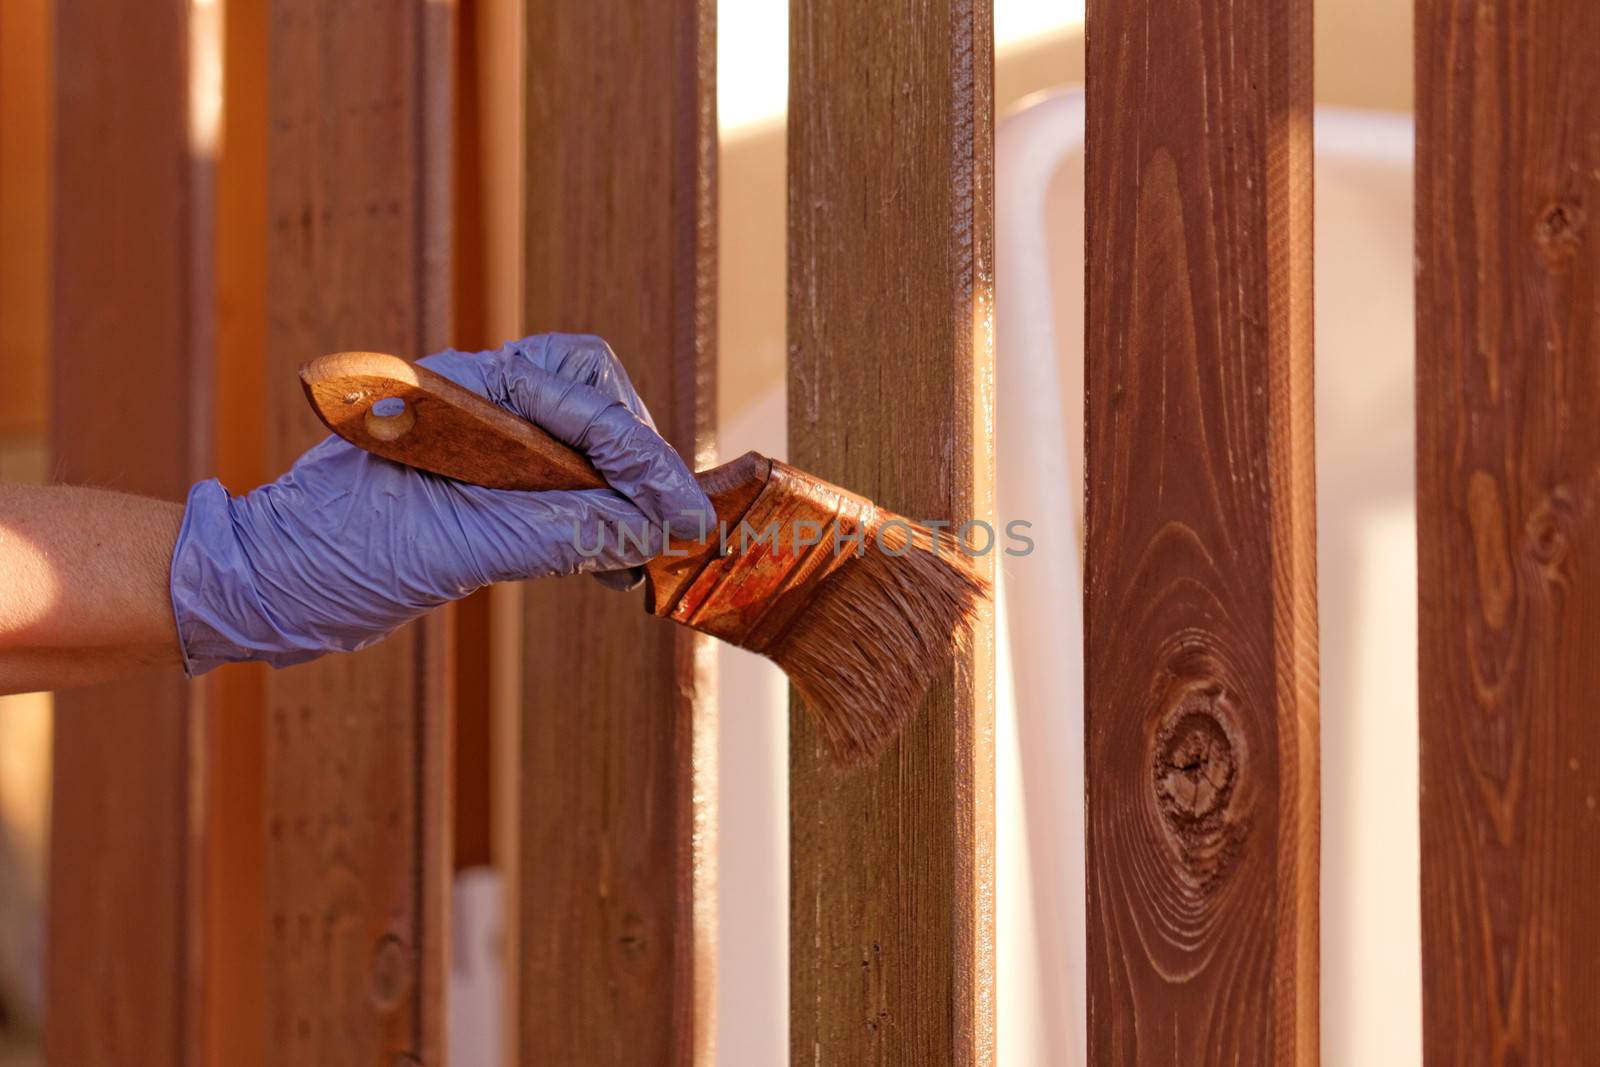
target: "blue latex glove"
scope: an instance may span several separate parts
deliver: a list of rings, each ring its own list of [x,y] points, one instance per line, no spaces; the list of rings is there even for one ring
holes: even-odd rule
[[[171,593],[186,669],[193,676],[225,662],[260,659],[284,667],[330,652],[361,649],[426,611],[493,582],[579,573],[610,573],[612,586],[637,583],[636,567],[660,553],[663,522],[677,535],[715,528],[715,512],[680,457],[658,434],[620,363],[604,342],[594,337],[552,334],[530,337],[481,354],[446,351],[421,363],[544,428],[551,435],[584,453],[605,477],[612,490],[510,492],[467,485],[391,463],[331,436],[305,454],[277,481],[235,499],[214,479],[193,486],[172,562]]]

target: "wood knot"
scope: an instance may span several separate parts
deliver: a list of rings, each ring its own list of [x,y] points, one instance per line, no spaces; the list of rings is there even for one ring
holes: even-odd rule
[[[1559,489],[1538,503],[1530,512],[1524,528],[1525,551],[1530,559],[1545,568],[1558,568],[1565,559],[1569,550],[1569,527],[1572,521],[1570,501],[1565,493]]]
[[[1550,266],[1555,266],[1571,258],[1582,244],[1586,215],[1580,202],[1563,197],[1548,203],[1539,214],[1534,227],[1534,241]]]
[[[1180,823],[1202,821],[1224,809],[1233,786],[1237,770],[1231,743],[1216,718],[1204,712],[1190,712],[1165,729],[1156,766],[1158,796],[1169,819]]]
[[[369,978],[369,990],[372,1002],[382,1011],[390,1011],[399,1005],[409,991],[411,983],[410,955],[404,942],[396,935],[387,935],[378,942],[373,952]]]
[[[1246,820],[1234,809],[1244,762],[1234,702],[1225,684],[1215,676],[1173,677],[1165,695],[1162,719],[1154,737],[1151,758],[1151,782],[1155,800],[1170,841],[1189,876],[1200,886],[1211,884],[1226,873],[1241,850],[1247,829]]]
[[[649,941],[645,922],[638,914],[630,912],[622,916],[621,927],[617,936],[617,943],[623,957],[629,960],[635,960],[645,955],[649,948]]]

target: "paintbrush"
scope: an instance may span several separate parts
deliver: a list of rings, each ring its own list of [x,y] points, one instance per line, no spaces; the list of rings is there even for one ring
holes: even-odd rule
[[[937,671],[968,642],[980,605],[992,591],[954,537],[881,510],[869,501],[788,465],[752,452],[695,476],[716,510],[720,528],[687,538],[674,526],[665,552],[647,564],[647,610],[771,658],[787,673],[837,760],[847,766],[875,759],[915,711]],[[315,359],[300,370],[305,393],[322,421],[338,436],[375,455],[438,475],[491,488],[526,491],[605,488],[605,480],[582,455],[490,401],[421,366],[380,353],[346,352]]]

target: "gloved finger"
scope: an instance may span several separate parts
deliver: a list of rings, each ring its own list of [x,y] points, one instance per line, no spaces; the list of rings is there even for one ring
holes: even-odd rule
[[[600,572],[596,572],[593,576],[598,583],[609,589],[619,592],[630,592],[643,584],[645,577],[645,572],[643,568],[631,568],[624,570]]]
[[[619,402],[654,430],[655,424],[647,408],[635,389],[623,364],[606,341],[593,335],[550,333],[508,346],[526,352],[523,346],[534,347],[530,342],[541,342],[539,358],[532,360],[536,365],[560,378],[584,384]],[[516,365],[512,362],[507,369],[514,369]]]
[[[674,534],[698,536],[716,527],[714,512],[676,452],[655,434],[647,412],[620,362],[602,339],[588,335],[547,334],[528,337],[492,352],[471,354],[450,350],[422,359],[420,363],[535,423],[566,443],[585,452],[611,485],[657,522],[670,521]]]
[[[647,408],[635,390],[623,364],[604,340],[596,336],[554,333],[531,336],[508,342],[498,349],[474,353],[447,350],[419,360],[420,364],[475,392],[504,404],[507,376],[529,365],[567,380],[581,382],[618,401],[654,429],[655,425]]]
[[[623,404],[592,387],[528,366],[507,374],[505,381],[505,405],[563,442],[585,453],[610,486],[656,523],[670,522],[675,533],[685,536],[714,528],[715,516],[709,501],[676,451],[649,426]]]

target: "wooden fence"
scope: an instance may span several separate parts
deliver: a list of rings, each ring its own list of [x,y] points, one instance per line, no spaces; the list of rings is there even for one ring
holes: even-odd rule
[[[716,217],[715,0],[528,2],[517,0],[225,0],[100,3],[54,0],[51,24],[53,442],[60,477],[178,499],[194,479],[219,472],[238,489],[273,475],[320,435],[292,375],[304,357],[349,347],[423,353],[538,329],[594,330],[614,342],[669,440],[701,466],[713,456]],[[716,707],[707,643],[583,582],[549,582],[438,613],[373,650],[277,673],[232,667],[193,684],[162,676],[59,697],[49,935],[48,1054],[55,1065],[437,1064],[443,1062],[450,872],[462,799],[494,809],[497,862],[515,875],[508,958],[517,1063],[708,1064],[714,1060]],[[1318,728],[1312,363],[1311,0],[1090,0],[1088,6],[1086,723],[1090,1062],[1305,1064],[1318,1062]],[[1600,239],[1600,7],[1591,0],[1416,0],[1418,486],[1425,1048],[1429,1064],[1580,1063],[1600,1045],[1600,852],[1592,848],[1600,775]],[[790,452],[795,463],[918,517],[993,517],[993,41],[989,0],[791,0],[788,210]],[[791,1042],[793,1063],[995,1063],[993,620],[882,762],[854,775],[831,768],[801,713],[791,721]],[[227,72],[219,113],[206,112],[209,47]],[[487,753],[492,678],[512,699]],[[492,141],[510,178],[473,171]],[[515,210],[484,204],[488,188],[514,189]]]

